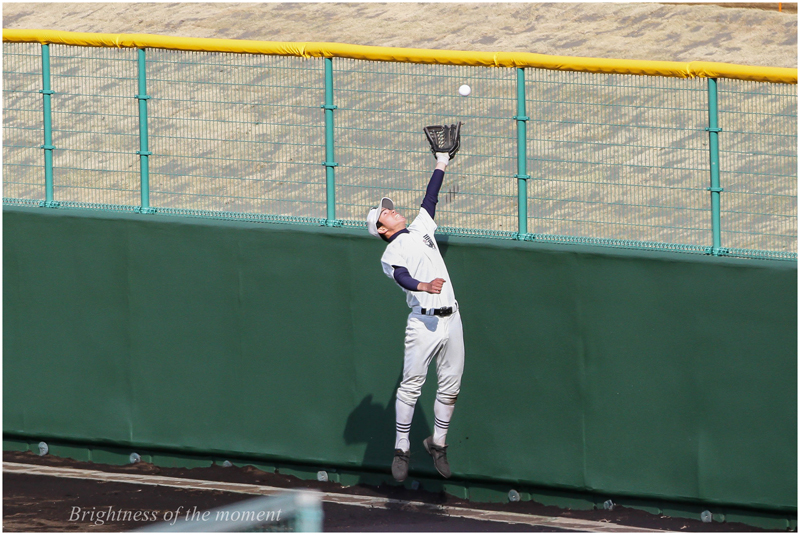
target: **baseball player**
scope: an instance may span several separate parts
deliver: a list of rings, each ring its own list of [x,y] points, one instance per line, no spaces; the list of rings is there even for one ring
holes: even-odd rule
[[[406,325],[403,376],[396,395],[396,438],[392,472],[393,477],[400,482],[406,479],[408,472],[410,443],[409,436],[415,406],[432,360],[436,358],[438,386],[434,408],[435,422],[433,435],[424,440],[423,445],[432,458],[436,470],[447,479],[451,474],[446,454],[446,436],[460,388],[464,364],[464,346],[460,313],[448,272],[433,235],[438,225],[434,221],[436,204],[450,156],[447,152],[435,153],[437,164],[428,185],[419,213],[410,226],[406,227],[406,219],[395,210],[391,199],[384,197],[376,208],[371,209],[367,217],[367,226],[369,233],[388,242],[381,261],[384,273],[395,281],[406,293],[406,301],[411,310]]]

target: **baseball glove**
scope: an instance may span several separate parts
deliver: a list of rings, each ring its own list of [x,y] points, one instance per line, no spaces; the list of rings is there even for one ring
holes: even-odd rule
[[[436,153],[448,153],[451,160],[454,158],[460,147],[460,135],[461,121],[456,124],[448,125],[439,125],[427,126],[423,129],[426,135],[432,152],[436,158]]]

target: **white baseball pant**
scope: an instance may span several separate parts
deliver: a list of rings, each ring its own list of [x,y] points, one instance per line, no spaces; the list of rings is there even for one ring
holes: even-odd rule
[[[464,351],[463,332],[460,313],[457,309],[451,316],[428,316],[412,312],[408,318],[406,330],[403,377],[397,392],[397,399],[413,407],[420,395],[431,361],[436,358],[438,385],[436,399],[444,405],[454,405],[459,394],[464,366]]]

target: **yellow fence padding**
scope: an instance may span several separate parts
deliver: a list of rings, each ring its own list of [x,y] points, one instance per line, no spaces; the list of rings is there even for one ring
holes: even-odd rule
[[[245,40],[177,37],[143,34],[113,34],[70,32],[49,30],[23,30],[3,29],[3,42],[32,42],[95,47],[154,48],[193,51],[238,53],[306,57],[338,57],[362,60],[430,64],[499,67],[537,68],[554,70],[689,78],[693,77],[728,78],[752,81],[797,84],[797,68],[762,67],[710,62],[675,62],[590,58],[566,56],[555,56],[517,52],[479,52],[368,46],[318,42],[280,42]]]

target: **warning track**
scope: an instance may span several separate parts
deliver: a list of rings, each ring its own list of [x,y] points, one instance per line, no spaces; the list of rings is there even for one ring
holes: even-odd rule
[[[616,525],[604,522],[493,511],[434,504],[416,501],[407,501],[381,497],[352,495],[329,492],[322,492],[322,502],[354,507],[439,515],[449,517],[496,523],[519,524],[534,527],[574,531],[609,532],[656,532],[665,530],[652,530]],[[3,463],[3,474],[22,474],[30,476],[45,476],[103,482],[109,482],[164,487],[200,491],[218,491],[251,495],[273,495],[286,492],[285,488],[270,486],[189,479],[152,475],[111,473],[102,471],[15,463]]]
[[[652,532],[664,530],[650,530],[587,520],[510,513],[441,505],[371,496],[361,496],[326,492],[322,492],[322,502],[356,507],[441,515],[453,518],[463,518],[488,522],[499,522],[562,530],[624,533],[635,532]],[[3,463],[3,474],[23,474],[31,476],[45,476],[107,482],[124,483],[206,491],[219,491],[243,494],[268,496],[286,492],[284,488],[242,483],[232,483],[140,474],[118,474],[93,470],[11,463]]]
[[[181,508],[202,511],[221,508],[259,496],[268,496],[296,489],[311,489],[318,491],[323,501],[324,531],[356,532],[544,532],[574,531],[619,532],[687,531],[696,532],[744,532],[763,531],[744,524],[724,522],[703,523],[698,520],[675,518],[620,506],[610,510],[573,510],[527,501],[508,503],[481,503],[462,499],[443,492],[426,489],[424,484],[415,489],[389,483],[376,485],[360,483],[348,487],[331,481],[304,480],[277,469],[273,472],[266,472],[250,465],[212,465],[193,468],[161,466],[145,462],[121,465],[76,460],[50,455],[40,456],[30,451],[4,451],[3,494],[3,531],[126,531],[144,527],[153,521],[124,522],[121,515],[101,525],[87,521],[68,521],[76,507],[86,512],[105,510],[142,511],[156,512],[159,520],[168,512]]]

